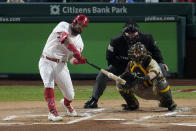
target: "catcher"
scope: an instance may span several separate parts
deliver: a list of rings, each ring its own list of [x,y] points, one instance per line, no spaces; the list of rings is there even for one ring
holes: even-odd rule
[[[140,43],[136,43],[135,45],[131,46],[128,55],[131,60],[128,64],[126,70],[120,77],[127,81],[126,82],[125,86],[118,83],[117,82],[117,87],[119,91],[119,92],[126,102],[126,104],[122,104],[123,108],[123,110],[137,110],[139,107],[139,103],[134,94],[144,99],[151,100],[157,100],[161,103],[159,103],[159,107],[169,108],[167,110],[171,111],[175,110],[176,106],[177,106],[174,101],[173,101],[171,92],[170,87],[160,68],[158,64],[148,53],[144,45]]]

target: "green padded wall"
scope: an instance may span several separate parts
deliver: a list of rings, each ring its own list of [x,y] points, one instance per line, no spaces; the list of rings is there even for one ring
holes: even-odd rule
[[[0,66],[0,73],[38,73],[38,62],[42,51],[48,36],[57,23],[0,23],[0,57],[1,61]],[[91,62],[101,67],[105,68],[107,64],[105,57],[106,48],[111,38],[121,33],[122,28],[125,23],[116,23],[108,22],[104,23],[102,22],[100,23],[90,23],[88,27],[84,31],[82,35],[84,43],[84,49],[82,54]],[[158,45],[161,50],[166,63],[169,67],[171,72],[177,72],[178,68],[177,59],[178,61],[177,50],[177,22],[156,22],[146,23],[138,22],[142,32],[152,33]],[[71,73],[97,73],[98,71],[86,64],[82,65],[73,66],[69,64],[69,68]]]

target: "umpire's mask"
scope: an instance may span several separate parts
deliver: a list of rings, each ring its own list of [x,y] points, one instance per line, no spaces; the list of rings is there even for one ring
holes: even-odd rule
[[[147,51],[144,45],[140,43],[137,43],[132,46],[131,47],[129,51],[128,49],[128,55],[131,60],[137,62],[135,63],[140,64],[143,62],[141,61],[145,61],[144,60],[147,56],[148,58]]]
[[[132,45],[133,44],[134,44],[138,41],[139,37],[139,29],[138,25],[134,22],[128,22],[130,23],[126,23],[124,28],[123,29],[123,34],[128,42],[128,43]]]

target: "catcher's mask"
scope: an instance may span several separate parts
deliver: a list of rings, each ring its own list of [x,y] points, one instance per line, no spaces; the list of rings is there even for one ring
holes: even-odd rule
[[[139,29],[138,25],[134,22],[132,21],[128,21],[130,22],[126,23],[124,28],[123,29],[123,34],[127,40],[129,42],[127,43],[133,44],[137,42],[139,38],[138,34],[139,30]]]
[[[131,47],[129,51],[128,49],[128,55],[131,60],[136,62],[137,63],[141,63],[148,55],[147,56],[147,51],[144,45],[140,43],[137,43],[132,46]]]
[[[89,21],[88,17],[82,14],[77,15],[75,18],[74,18],[72,22],[72,26],[75,26],[77,22],[81,23],[85,26],[88,26]]]

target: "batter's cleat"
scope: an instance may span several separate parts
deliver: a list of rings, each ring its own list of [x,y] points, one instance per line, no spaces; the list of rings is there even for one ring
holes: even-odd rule
[[[131,105],[123,104],[121,105],[123,108],[123,110],[128,111],[134,111],[139,109],[139,106],[137,105]]]
[[[93,97],[92,97],[84,104],[84,108],[97,108],[98,106],[97,102],[99,101],[97,100]]]
[[[54,114],[50,113],[48,115],[48,120],[53,121],[62,121],[64,119],[60,116],[55,116]]]
[[[61,103],[63,107],[67,112],[67,116],[73,117],[78,116],[76,111],[75,110],[70,103],[69,107],[68,105],[67,107],[64,103],[64,99],[61,99],[60,103]]]

